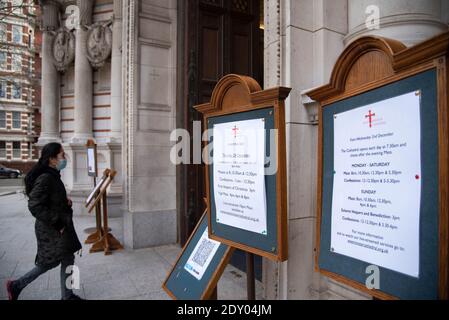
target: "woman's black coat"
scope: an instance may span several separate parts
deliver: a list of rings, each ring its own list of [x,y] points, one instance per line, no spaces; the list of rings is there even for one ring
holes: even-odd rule
[[[53,267],[58,265],[61,261],[64,255],[72,254],[80,250],[82,247],[75,230],[72,219],[73,213],[71,206],[69,206],[65,188],[58,170],[48,167],[44,171],[35,181],[29,196],[28,207],[33,216],[36,217],[35,230],[37,241],[37,253],[35,261],[36,265]],[[59,231],[64,228],[62,235]]]

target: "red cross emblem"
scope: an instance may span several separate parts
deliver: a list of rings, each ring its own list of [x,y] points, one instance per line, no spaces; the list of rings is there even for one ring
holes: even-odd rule
[[[237,132],[239,129],[235,126],[232,130],[234,133],[234,138],[236,138]]]
[[[371,129],[372,126],[372,119],[375,115],[375,113],[372,113],[370,109],[369,112],[369,114],[365,116],[365,118],[369,118],[369,125]]]

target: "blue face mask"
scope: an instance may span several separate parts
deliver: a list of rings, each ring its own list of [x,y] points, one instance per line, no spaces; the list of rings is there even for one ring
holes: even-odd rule
[[[65,168],[67,164],[67,160],[65,159],[59,159],[59,161],[57,165],[57,170],[61,171],[62,170]]]

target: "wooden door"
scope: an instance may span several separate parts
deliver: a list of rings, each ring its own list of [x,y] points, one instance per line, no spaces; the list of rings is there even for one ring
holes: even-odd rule
[[[212,91],[219,80],[227,74],[234,73],[252,76],[261,84],[263,79],[263,35],[260,26],[262,0],[188,0],[183,3],[178,2],[180,14],[180,52],[183,56],[181,62],[185,77],[180,77],[184,82],[182,91],[184,98],[181,102],[181,107],[183,127],[189,131],[191,139],[191,146],[193,146],[194,128],[193,122],[202,120],[201,116],[192,106],[210,101]],[[181,215],[180,224],[180,239],[181,245],[185,243],[205,209],[205,204],[203,200],[205,195],[204,166],[199,164],[183,165],[180,171],[180,211]]]

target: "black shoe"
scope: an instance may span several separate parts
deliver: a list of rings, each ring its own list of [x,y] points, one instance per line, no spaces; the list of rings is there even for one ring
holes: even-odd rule
[[[10,280],[8,280],[6,284],[7,294],[8,292],[8,298],[10,301],[15,300],[17,300],[19,296],[20,292],[14,285],[14,281]]]
[[[72,293],[69,297],[65,299],[60,299],[63,300],[86,300],[84,299],[83,299],[80,297]]]

